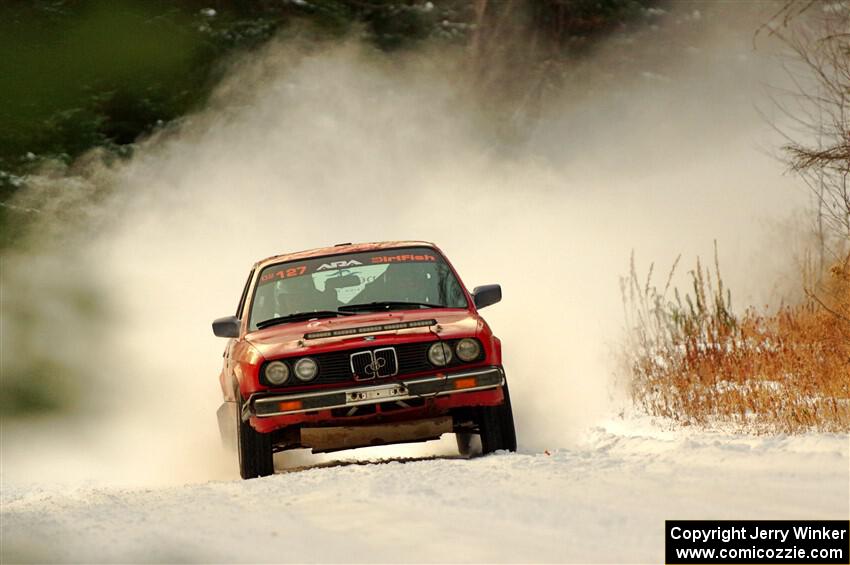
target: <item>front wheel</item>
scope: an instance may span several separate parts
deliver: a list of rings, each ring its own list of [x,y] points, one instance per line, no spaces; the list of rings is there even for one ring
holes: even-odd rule
[[[479,408],[478,423],[482,447],[482,454],[487,454],[499,450],[516,451],[517,444],[510,397],[507,384],[503,386],[504,403],[498,406]]]
[[[274,471],[273,460],[273,452],[270,434],[263,434],[256,431],[249,423],[242,420],[241,413],[241,407],[238,407],[236,416],[238,455],[240,475],[243,479],[249,479],[264,476],[272,475]]]
[[[459,454],[463,456],[470,456],[476,452],[476,434],[469,432],[456,432],[455,435]]]

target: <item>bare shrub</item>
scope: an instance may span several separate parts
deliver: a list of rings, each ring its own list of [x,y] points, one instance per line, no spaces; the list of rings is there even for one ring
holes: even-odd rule
[[[632,262],[630,276],[621,280],[626,317],[631,337],[627,355],[632,378],[630,389],[634,402],[649,414],[669,418],[683,424],[710,427],[728,427],[758,433],[792,433],[810,430],[829,431],[850,431],[850,332],[843,320],[814,300],[795,306],[784,306],[771,314],[762,314],[751,308],[738,318],[731,311],[731,293],[724,287],[715,251],[714,270],[703,267],[698,259],[696,268],[690,271],[691,290],[684,294],[670,284],[679,261],[675,263],[662,290],[652,285],[652,267],[643,283]],[[846,262],[836,265],[825,285],[846,306],[850,301],[850,271]]]

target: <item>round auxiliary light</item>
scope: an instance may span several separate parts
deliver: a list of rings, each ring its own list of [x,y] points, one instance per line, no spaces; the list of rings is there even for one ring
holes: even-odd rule
[[[283,361],[274,361],[266,365],[265,370],[265,376],[267,381],[273,385],[281,385],[287,381],[290,373],[289,368]]]
[[[317,376],[318,368],[317,362],[308,356],[297,361],[294,368],[295,376],[302,381],[308,381],[312,380]]]
[[[455,350],[458,358],[465,362],[469,362],[477,359],[481,352],[481,348],[477,340],[466,338],[460,340],[456,345]]]
[[[428,359],[433,365],[440,366],[446,366],[452,361],[452,349],[446,344],[442,342],[436,342],[428,349]]]

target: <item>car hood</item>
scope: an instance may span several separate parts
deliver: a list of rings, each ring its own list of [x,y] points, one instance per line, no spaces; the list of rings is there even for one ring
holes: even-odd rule
[[[372,326],[435,319],[439,328],[438,335],[445,339],[476,334],[483,325],[482,319],[470,311],[455,309],[424,309],[413,311],[394,311],[375,313],[367,313],[335,318],[329,318],[278,325],[248,333],[245,338],[266,359],[289,355],[316,353],[322,350],[333,350],[351,347],[365,343],[366,338],[375,345],[401,337],[434,336],[435,326],[426,326],[382,331],[352,335],[306,339],[303,335],[319,332],[350,329]]]

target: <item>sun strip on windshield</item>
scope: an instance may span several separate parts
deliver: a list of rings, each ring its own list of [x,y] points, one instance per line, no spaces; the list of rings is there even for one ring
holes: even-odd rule
[[[437,323],[436,319],[423,320],[368,326],[327,331],[315,332],[304,334],[304,339],[314,339],[371,333],[403,329],[436,325]]]

